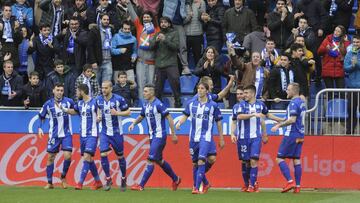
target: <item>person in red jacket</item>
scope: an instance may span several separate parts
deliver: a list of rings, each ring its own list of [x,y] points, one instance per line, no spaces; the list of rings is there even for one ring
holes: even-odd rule
[[[345,88],[344,73],[343,63],[346,53],[346,47],[350,45],[350,41],[347,38],[346,31],[343,26],[340,25],[335,28],[334,33],[327,36],[322,43],[318,50],[318,54],[322,56],[322,77],[325,83],[326,88]]]

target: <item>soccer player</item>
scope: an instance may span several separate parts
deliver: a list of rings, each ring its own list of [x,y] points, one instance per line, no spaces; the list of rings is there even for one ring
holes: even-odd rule
[[[75,104],[74,109],[69,109],[63,108],[63,111],[73,115],[76,114],[80,115],[80,145],[81,155],[83,158],[83,167],[81,171],[80,179],[75,188],[77,190],[82,190],[83,184],[89,169],[94,177],[95,183],[92,188],[94,191],[102,187],[102,186],[96,166],[94,162],[93,157],[96,151],[98,136],[98,132],[97,115],[98,107],[95,99],[89,96],[89,88],[87,84],[79,84],[76,91],[76,97],[80,100]]]
[[[286,120],[275,125],[273,127],[270,131],[275,132],[281,127],[285,127],[286,125],[284,136],[280,145],[277,156],[277,162],[283,175],[288,182],[287,183],[281,192],[287,192],[292,189],[294,189],[294,193],[300,193],[300,184],[302,172],[301,164],[300,159],[304,137],[304,128],[306,108],[306,104],[300,97],[300,87],[298,83],[290,83],[287,88],[287,98],[291,100],[287,108]],[[288,167],[285,161],[286,158],[293,160],[294,167],[295,183],[292,178]]]
[[[211,77],[207,76],[204,76],[199,80],[199,84],[201,82],[207,83],[209,87],[209,91],[208,95],[209,99],[214,101],[217,102],[222,100],[228,93],[233,84],[235,77],[232,75],[230,75],[230,79],[228,83],[224,89],[217,94],[212,93],[213,87],[213,81]],[[194,99],[197,99],[198,95],[196,95],[192,98]]]
[[[241,167],[247,172],[243,174],[244,179],[250,178],[246,192],[259,192],[258,187],[257,179],[258,167],[258,161],[260,156],[262,141],[264,144],[268,142],[268,138],[266,132],[264,117],[266,116],[271,119],[278,121],[282,121],[282,119],[275,116],[269,113],[267,108],[265,104],[260,100],[256,100],[256,88],[254,85],[250,85],[244,88],[244,101],[240,103],[238,109],[237,114],[237,118],[240,125],[238,130],[239,134],[238,138],[232,134],[231,138],[233,143],[239,141],[238,147],[240,147],[240,159],[246,164]],[[250,162],[250,170],[246,167]],[[245,188],[248,182],[245,179]]]
[[[102,95],[97,97],[97,105],[101,112],[98,115],[98,119],[101,120],[100,145],[101,164],[106,176],[106,183],[104,186],[104,190],[107,191],[111,189],[112,181],[110,174],[110,168],[109,164],[108,155],[111,149],[110,146],[111,145],[117,156],[122,176],[121,181],[121,191],[126,191],[126,161],[124,155],[124,144],[122,118],[124,116],[130,116],[130,111],[128,105],[123,97],[112,93],[112,85],[111,81],[104,81],[102,84]]]
[[[54,189],[52,179],[54,167],[54,160],[58,152],[61,144],[61,149],[64,153],[64,157],[63,170],[61,176],[61,186],[65,189],[67,188],[66,175],[70,166],[71,162],[71,154],[73,145],[72,140],[71,117],[65,112],[63,112],[62,108],[74,108],[74,101],[64,96],[64,85],[61,83],[56,83],[53,89],[53,93],[54,97],[45,102],[39,113],[40,123],[38,130],[38,134],[41,139],[44,135],[42,128],[43,124],[47,114],[49,117],[49,135],[47,147],[48,157],[46,171],[48,184],[43,188],[48,189]]]
[[[191,101],[187,104],[183,113],[184,114],[180,119],[176,125],[176,127],[179,131],[181,125],[186,121],[189,116],[191,118],[190,139],[190,155],[192,156],[193,166],[194,187],[192,193],[193,194],[197,194],[206,193],[210,187],[210,185],[205,176],[206,169],[209,165],[207,160],[209,156],[216,155],[216,148],[212,133],[214,121],[216,122],[220,138],[219,147],[223,148],[225,143],[222,132],[222,122],[221,124],[222,116],[220,110],[218,107],[217,103],[213,101],[208,98],[209,88],[208,83],[200,82],[197,87],[197,92],[198,98]],[[203,192],[198,191],[202,182],[204,183]]]
[[[145,118],[149,129],[150,147],[147,166],[145,172],[139,185],[135,185],[130,189],[140,191],[144,190],[144,187],[154,170],[154,163],[161,167],[164,172],[172,179],[172,189],[173,191],[177,190],[178,186],[181,182],[181,178],[175,174],[171,167],[169,163],[164,160],[162,154],[166,144],[167,135],[166,130],[165,119],[167,119],[171,130],[172,140],[175,145],[178,140],[175,134],[174,123],[173,119],[164,105],[159,99],[155,97],[155,85],[149,84],[144,87],[143,93],[144,99],[148,101],[143,105],[140,115],[133,122],[129,127],[129,131],[133,130],[134,126],[141,122]]]

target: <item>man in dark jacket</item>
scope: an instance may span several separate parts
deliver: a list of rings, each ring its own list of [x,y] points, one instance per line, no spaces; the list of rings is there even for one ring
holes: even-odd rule
[[[39,79],[39,75],[40,74],[35,71],[34,71],[29,74],[29,82],[25,85],[23,86],[22,91],[22,100],[23,104],[26,109],[30,107],[41,107],[45,102],[47,98],[46,90],[44,86],[41,83]]]
[[[88,39],[87,32],[81,29],[79,20],[76,16],[70,19],[69,28],[64,32],[60,34],[55,38],[54,45],[57,50],[60,54],[60,58],[64,61],[65,65],[69,66],[73,72],[76,77],[82,73],[82,68],[86,61],[86,50]]]
[[[215,47],[219,54],[220,53],[223,46],[223,40],[222,23],[225,11],[225,9],[222,4],[222,3],[217,0],[213,0],[209,1],[209,0],[208,1],[206,12],[201,15],[201,20],[202,20],[205,33],[206,34],[207,46],[211,46]]]
[[[271,37],[274,39],[278,49],[283,50],[286,48],[286,43],[291,33],[294,24],[293,20],[293,16],[287,9],[286,4],[286,0],[277,0],[276,6],[276,10],[270,13],[267,19],[268,27],[270,29],[271,33]]]
[[[70,19],[74,17],[76,17],[78,18],[80,23],[80,27],[84,30],[88,30],[88,26],[90,23],[90,16],[94,16],[93,12],[94,12],[92,8],[88,8],[87,4],[86,4],[85,0],[75,0],[75,3],[73,7],[67,9],[65,13],[65,19]]]
[[[70,98],[74,99],[75,95],[75,82],[76,78],[75,78],[73,73],[71,72],[69,67],[65,66],[62,60],[58,59],[54,61],[54,71],[49,73],[47,76],[46,84],[48,97],[49,98],[53,97],[53,93],[52,91],[55,85],[55,84],[60,83],[64,84],[64,96]]]
[[[131,80],[128,80],[127,75],[128,74],[124,71],[119,71],[118,76],[116,83],[113,87],[112,93],[114,93],[122,96],[126,101],[126,103],[130,106],[128,107],[133,107],[134,103],[134,101],[138,99],[138,95],[136,89],[135,91],[136,86],[135,82]]]
[[[109,25],[111,25],[111,27],[117,31],[119,30],[121,26],[121,22],[119,21],[119,17],[116,11],[114,6],[110,5],[108,0],[99,0],[99,4],[98,7],[94,7],[91,13],[88,14],[90,14],[89,19],[88,19],[90,23],[95,23],[99,26],[101,23],[101,16],[104,16],[102,15],[107,14],[109,18]]]
[[[155,50],[155,68],[156,66],[155,75],[155,81],[157,96],[159,98],[161,98],[163,90],[165,80],[168,79],[175,98],[175,108],[181,108],[180,91],[180,87],[179,72],[177,66],[177,53],[179,45],[179,36],[177,32],[172,28],[172,24],[170,18],[166,17],[162,17],[160,20],[160,25],[161,31],[154,36],[150,41],[150,48]]]
[[[312,28],[310,27],[309,27],[307,18],[304,16],[300,17],[299,18],[298,27],[292,29],[292,33],[288,39],[286,44],[287,46],[285,47],[289,48],[294,42],[297,36],[303,36],[305,41],[305,45],[309,51],[310,50],[313,53],[317,52],[316,47],[316,42],[317,38]]]
[[[106,80],[111,81],[113,72],[112,68],[111,55],[111,42],[113,34],[113,29],[109,25],[109,19],[110,21],[109,15],[105,14],[100,16],[101,22],[100,26],[95,26],[90,29],[88,37],[87,54],[88,52],[88,63],[91,64],[98,80],[99,84]]]
[[[21,96],[21,89],[23,84],[23,80],[21,76],[20,76],[14,71],[13,62],[8,60],[3,63],[3,69],[4,73],[0,76],[0,92],[1,90],[0,99],[0,106],[20,106]]]
[[[62,29],[63,29],[64,13],[65,13],[64,8],[62,5],[62,0],[42,0],[39,5],[42,11],[43,11],[41,16],[40,23],[41,24],[47,24],[51,26],[51,33],[54,37],[61,33]]]
[[[347,31],[350,25],[352,14],[352,9],[354,5],[354,0],[324,0],[324,6],[326,11],[328,11],[329,15],[328,20],[329,20],[328,24],[330,31],[334,30],[336,26],[340,25],[344,26]]]

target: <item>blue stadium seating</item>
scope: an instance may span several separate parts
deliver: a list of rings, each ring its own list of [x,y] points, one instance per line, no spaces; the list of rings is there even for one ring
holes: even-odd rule
[[[172,90],[169,83],[168,79],[166,79],[164,85],[163,93],[166,94],[172,94]]]
[[[192,95],[187,95],[189,96],[181,96],[182,107],[185,108],[185,107],[190,99],[194,98],[193,97]]]
[[[180,81],[181,93],[184,94],[194,94],[194,90],[195,86],[197,83],[199,79],[197,76],[192,75],[190,76],[182,76],[180,77]]]
[[[161,99],[166,108],[171,108],[171,103],[170,99],[166,97],[162,97],[162,99]]]
[[[327,110],[325,116],[328,119],[344,119],[348,118],[347,105],[347,100],[343,99],[334,99],[327,102]]]
[[[221,109],[225,109],[225,104],[223,102],[219,102],[221,103],[218,103],[218,107]]]

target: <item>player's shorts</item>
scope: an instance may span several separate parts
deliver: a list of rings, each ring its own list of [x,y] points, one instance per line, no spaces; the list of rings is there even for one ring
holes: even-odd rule
[[[89,137],[81,137],[80,140],[80,146],[81,156],[83,156],[85,152],[86,153],[91,154],[89,155],[94,156],[96,151],[97,143],[98,138],[96,137],[91,136]]]
[[[117,134],[113,136],[109,136],[101,134],[100,135],[100,151],[101,153],[111,151],[110,144],[112,148],[118,156],[122,156],[124,152],[124,140],[123,135]]]
[[[204,140],[199,141],[201,142],[195,142],[191,141],[190,144],[190,154],[193,162],[197,162],[199,160],[206,160],[207,157],[218,154],[216,152],[216,145],[214,141],[208,142]]]
[[[238,139],[237,143],[237,147],[239,160],[248,161],[251,159],[258,160],[260,156],[262,141],[261,137],[257,137],[259,138],[254,138]]]
[[[148,160],[153,161],[161,161],[163,158],[162,153],[166,145],[166,139],[162,139],[154,138],[150,140],[150,147],[149,151]]]
[[[72,136],[70,135],[67,136],[59,138],[57,137],[53,137],[49,139],[48,140],[47,148],[47,152],[52,153],[57,153],[59,152],[60,144],[61,146],[61,150],[63,151],[67,151],[72,152],[73,145],[72,140]]]
[[[299,159],[301,155],[303,143],[296,143],[296,141],[297,137],[284,136],[280,145],[277,156],[279,158],[284,158]]]

